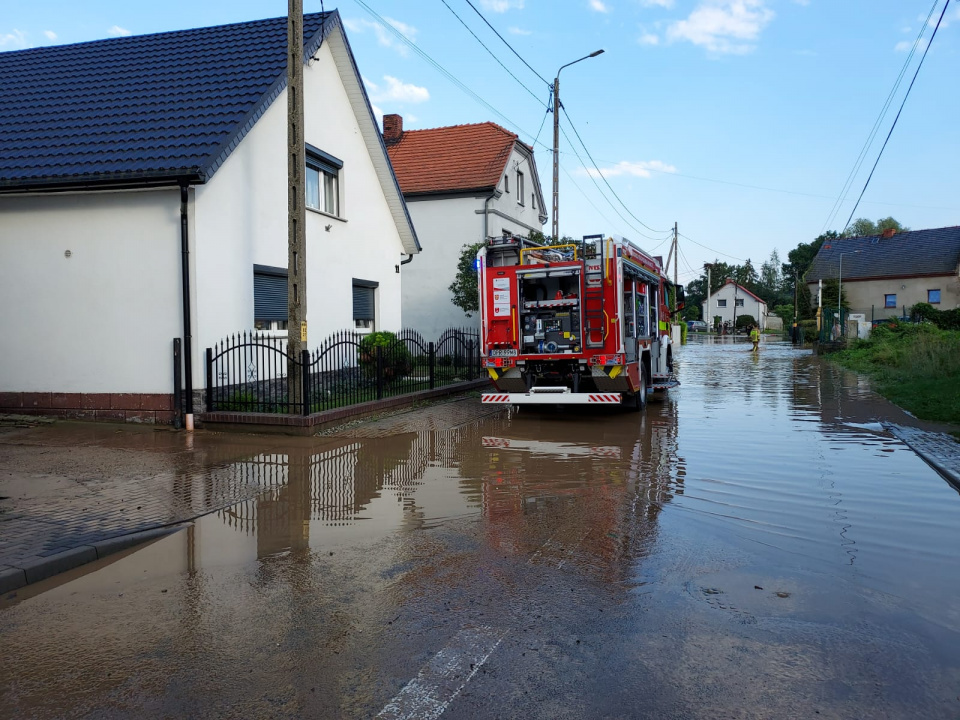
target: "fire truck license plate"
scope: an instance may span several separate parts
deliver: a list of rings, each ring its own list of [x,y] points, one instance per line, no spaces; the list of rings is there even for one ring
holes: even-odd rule
[[[495,349],[490,351],[490,357],[513,357],[517,356],[518,352],[516,349]]]

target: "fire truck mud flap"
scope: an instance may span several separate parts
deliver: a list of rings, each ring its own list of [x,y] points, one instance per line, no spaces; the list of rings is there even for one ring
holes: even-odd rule
[[[565,387],[536,387],[525,393],[502,393],[494,392],[481,394],[481,401],[485,404],[524,405],[592,404],[620,405],[622,401],[621,393],[575,393]]]

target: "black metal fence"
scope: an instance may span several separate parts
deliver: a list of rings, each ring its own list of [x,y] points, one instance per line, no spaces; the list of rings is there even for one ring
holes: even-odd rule
[[[480,376],[479,333],[474,329],[452,328],[444,332],[436,342],[428,342],[416,331],[362,333],[344,331],[333,334],[314,351],[305,350],[296,358],[287,353],[287,339],[255,333],[241,333],[228,337],[206,352],[206,409],[212,411],[307,414],[476,379]],[[301,397],[288,398],[288,375],[299,372],[301,379]]]

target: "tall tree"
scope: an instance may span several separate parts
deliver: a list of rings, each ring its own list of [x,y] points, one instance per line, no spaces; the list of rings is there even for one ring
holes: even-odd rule
[[[908,231],[910,229],[901,225],[901,223],[891,216],[879,219],[876,223],[866,218],[858,218],[851,223],[844,234],[845,237],[852,236],[861,237],[882,234],[885,230],[892,229],[898,232]]]

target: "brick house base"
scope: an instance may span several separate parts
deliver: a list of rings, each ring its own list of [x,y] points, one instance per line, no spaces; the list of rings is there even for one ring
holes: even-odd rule
[[[91,420],[172,425],[174,421],[173,394],[151,394],[129,393],[118,394],[102,393],[12,392],[0,392],[0,413],[46,416],[68,419]]]

